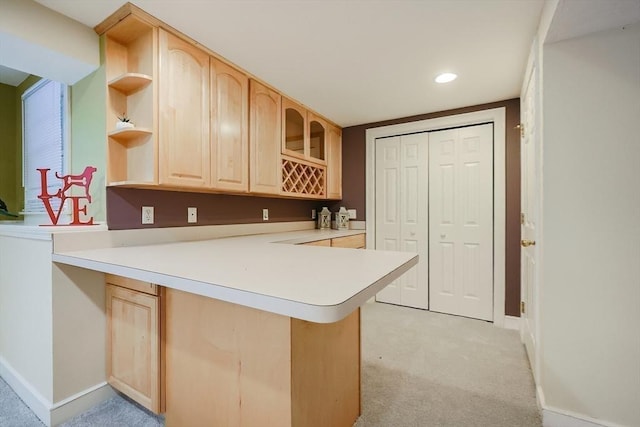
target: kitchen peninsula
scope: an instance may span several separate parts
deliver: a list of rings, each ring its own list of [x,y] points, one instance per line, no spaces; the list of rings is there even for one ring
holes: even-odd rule
[[[61,251],[54,250],[53,261],[121,277],[160,285],[160,378],[158,412],[165,412],[166,425],[351,426],[360,414],[360,306],[418,262],[416,254],[313,246],[303,243],[340,238],[362,232],[303,230],[297,231],[133,246]]]

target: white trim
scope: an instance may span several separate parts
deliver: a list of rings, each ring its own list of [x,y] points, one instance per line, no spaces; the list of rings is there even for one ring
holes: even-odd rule
[[[622,425],[594,419],[581,415],[574,414],[567,411],[563,411],[555,408],[546,408],[542,410],[542,423],[543,427],[623,427]]]
[[[503,328],[507,329],[520,331],[521,319],[522,318],[518,317],[506,315],[504,319],[504,321]]]
[[[505,194],[506,188],[505,183],[506,175],[505,162],[506,140],[506,107],[492,109],[400,124],[367,129],[366,135],[366,248],[375,248],[375,139],[404,134],[471,125],[489,122],[493,122],[494,126],[494,284],[493,321],[495,326],[503,327],[505,320]]]
[[[0,375],[16,394],[43,423],[48,427],[57,425],[75,416],[84,412],[90,408],[111,397],[116,394],[112,388],[105,382],[100,383],[53,404],[47,399],[21,376],[1,355],[0,357]]]
[[[47,399],[18,373],[1,355],[0,357],[0,375],[4,380],[22,400],[46,426],[51,426],[50,410],[51,406],[51,402]]]
[[[621,425],[611,422],[595,419],[588,416],[570,411],[560,409],[552,406],[548,406],[546,403],[543,391],[541,387],[537,385],[536,390],[536,399],[542,415],[542,423],[543,427],[625,427]]]
[[[51,409],[51,425],[57,425],[78,415],[85,412],[94,406],[110,398],[116,394],[114,390],[105,381],[94,386],[84,390],[53,405]]]

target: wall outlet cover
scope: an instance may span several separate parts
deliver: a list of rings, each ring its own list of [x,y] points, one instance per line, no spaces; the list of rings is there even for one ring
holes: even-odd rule
[[[148,225],[149,224],[154,224],[154,207],[152,206],[143,206],[142,209],[142,216],[141,220],[142,224]]]
[[[262,212],[263,217],[263,221],[268,221],[269,219],[269,210],[267,209],[263,209]]]
[[[356,209],[348,209],[347,211],[349,215],[349,219],[352,220],[356,219],[357,217],[357,213]]]
[[[195,207],[188,207],[188,213],[187,222],[190,223],[197,223],[197,208]]]

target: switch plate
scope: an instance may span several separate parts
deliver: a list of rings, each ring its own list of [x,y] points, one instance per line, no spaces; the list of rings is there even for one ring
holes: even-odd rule
[[[316,219],[316,209],[312,209],[311,214],[311,219]]]
[[[263,209],[262,211],[262,215],[263,221],[268,221],[269,219],[269,210],[267,209]]]
[[[348,209],[347,211],[349,215],[349,219],[352,220],[357,218],[357,213],[356,209]]]
[[[142,209],[142,216],[141,220],[142,224],[154,224],[154,207],[152,206],[143,206]]]
[[[197,208],[195,207],[188,207],[188,215],[187,222],[190,223],[197,223]]]

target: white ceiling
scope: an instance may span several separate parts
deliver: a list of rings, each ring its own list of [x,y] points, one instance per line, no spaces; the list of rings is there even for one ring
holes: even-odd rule
[[[518,97],[530,46],[540,18],[544,0],[184,0],[134,0],[133,3],[299,101],[343,126],[347,126],[467,106]],[[557,40],[619,25],[621,17],[636,23],[639,19],[630,17],[640,0],[559,0],[549,33]],[[90,27],[96,25],[123,4],[125,0],[35,0]],[[432,81],[435,75],[444,71],[456,72],[460,77],[452,83],[440,86]]]
[[[315,0],[134,0],[133,3],[292,97],[340,124],[346,126],[518,97],[531,41],[539,20],[543,0],[339,0],[327,1]],[[44,5],[92,27],[100,22],[123,4],[125,0],[36,0]],[[444,70],[459,74],[458,80],[447,85],[433,83],[434,76]]]
[[[29,74],[10,68],[4,66],[0,64],[0,83],[6,84],[12,86],[17,86],[25,80],[29,75]]]

